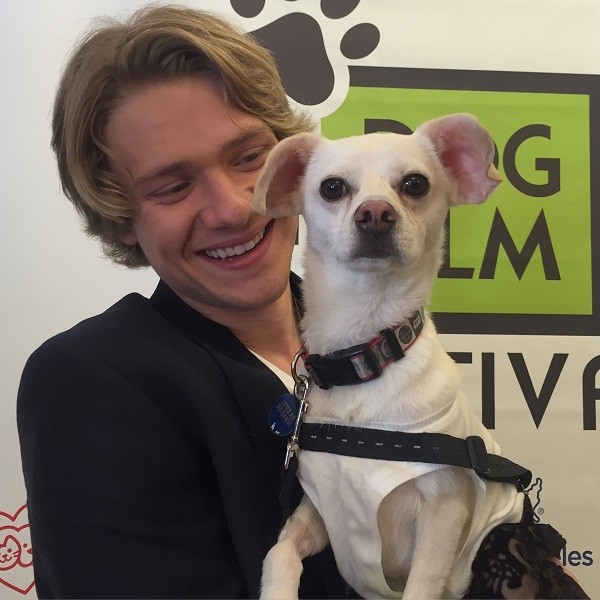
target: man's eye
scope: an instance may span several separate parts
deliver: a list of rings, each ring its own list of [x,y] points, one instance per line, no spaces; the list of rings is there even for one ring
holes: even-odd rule
[[[179,192],[182,191],[188,187],[189,187],[189,183],[181,183],[172,187],[167,190],[166,191],[167,194],[174,194]]]
[[[150,194],[151,197],[158,198],[162,200],[172,200],[174,201],[184,197],[189,192],[190,182],[181,182],[173,185],[166,186],[155,191]]]
[[[261,168],[266,159],[271,146],[259,146],[261,147],[254,148],[240,155],[240,157],[234,161],[234,166],[239,167],[243,170],[252,170]]]
[[[255,151],[251,153],[246,155],[242,158],[240,162],[245,163],[250,163],[257,159],[260,155],[260,151]]]

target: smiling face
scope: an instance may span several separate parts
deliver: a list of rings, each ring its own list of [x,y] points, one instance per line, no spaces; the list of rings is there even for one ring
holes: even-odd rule
[[[297,224],[295,216],[273,220],[250,211],[250,200],[256,178],[269,152],[278,141],[271,130],[260,118],[235,109],[226,103],[221,86],[213,79],[208,76],[150,84],[131,93],[112,114],[107,127],[107,142],[112,154],[111,165],[136,207],[132,227],[121,239],[128,244],[138,243],[157,274],[186,302],[207,316],[229,311],[264,308],[279,298],[288,285],[290,262]]]

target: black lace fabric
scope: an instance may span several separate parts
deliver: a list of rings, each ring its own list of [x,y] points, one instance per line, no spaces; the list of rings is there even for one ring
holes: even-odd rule
[[[464,599],[572,599],[589,598],[573,577],[563,569],[559,554],[566,541],[551,525],[534,523],[531,503],[526,496],[523,516],[520,523],[507,523],[494,528],[484,539],[472,565],[473,578]]]

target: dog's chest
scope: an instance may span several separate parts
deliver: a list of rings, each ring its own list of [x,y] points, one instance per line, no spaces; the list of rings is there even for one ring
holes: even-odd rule
[[[382,544],[378,524],[378,512],[383,501],[400,486],[410,487],[422,476],[432,477],[447,472],[443,465],[369,459],[319,452],[304,451],[299,451],[299,465],[298,476],[303,488],[324,520],[340,571],[351,586],[364,597],[401,597],[401,593],[393,590],[389,587],[383,573],[382,562]],[[473,512],[468,538],[455,566],[453,577],[459,586],[468,582],[470,563],[485,533],[501,520],[519,521],[521,508],[514,487],[485,483],[471,472],[476,508]],[[404,428],[407,432],[436,431],[464,438],[469,435],[477,435],[483,438],[489,451],[498,453],[499,449],[472,410],[464,394],[459,393],[447,408],[421,422],[409,424]],[[339,420],[315,418],[310,412],[306,421],[321,424],[325,432],[329,423],[340,424]],[[377,429],[398,430],[397,423],[373,422],[367,425]]]
[[[311,499],[324,520],[340,571],[349,584],[365,597],[402,597],[389,588],[383,575],[381,560],[382,546],[378,528],[378,510],[383,500],[397,487],[429,472],[442,468],[436,465],[426,465],[373,460],[310,452],[301,453],[298,476],[305,491]]]

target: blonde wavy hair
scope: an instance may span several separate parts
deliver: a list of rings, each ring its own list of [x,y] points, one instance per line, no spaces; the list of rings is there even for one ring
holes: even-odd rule
[[[123,22],[107,18],[97,21],[96,25],[75,47],[63,72],[54,104],[52,124],[52,146],[57,158],[59,174],[63,191],[83,217],[87,233],[100,239],[104,253],[115,262],[130,267],[148,266],[148,262],[140,247],[121,242],[120,234],[129,229],[133,213],[133,204],[109,167],[110,151],[106,144],[106,127],[112,113],[129,93],[152,81],[166,81],[208,72],[219,78],[228,102],[237,108],[260,118],[271,128],[278,140],[315,127],[307,113],[295,113],[290,106],[273,57],[252,36],[212,13],[172,5],[145,7]]]

